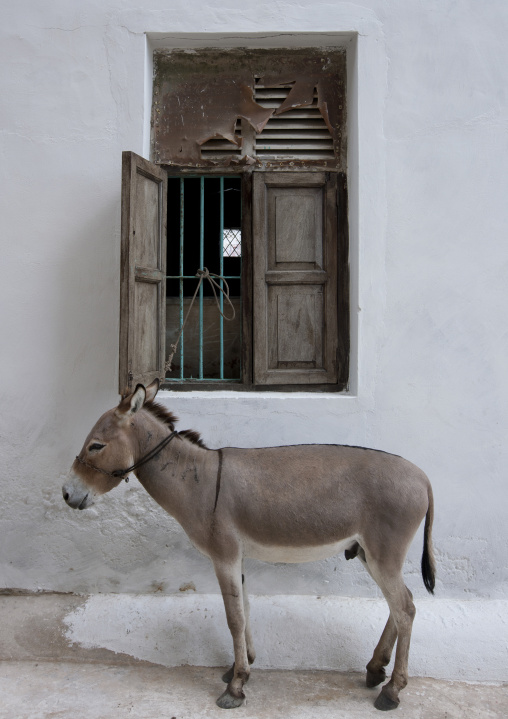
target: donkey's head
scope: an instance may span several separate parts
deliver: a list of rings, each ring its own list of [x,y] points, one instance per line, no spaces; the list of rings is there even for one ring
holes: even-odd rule
[[[123,399],[118,406],[102,415],[89,434],[80,453],[72,465],[68,479],[62,487],[63,497],[71,508],[85,509],[93,504],[95,496],[103,494],[117,486],[125,477],[125,469],[131,467],[134,463],[137,450],[137,444],[134,429],[134,416],[143,406],[145,402],[155,399],[160,381],[156,380],[146,388],[139,383],[133,393]]]

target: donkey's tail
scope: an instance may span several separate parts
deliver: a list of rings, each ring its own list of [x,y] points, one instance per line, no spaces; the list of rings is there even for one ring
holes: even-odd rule
[[[421,568],[424,585],[429,593],[433,594],[435,586],[435,563],[432,540],[432,528],[434,516],[434,503],[432,489],[429,483],[428,492],[428,496],[429,504],[425,520],[424,533],[424,541],[422,558],[421,563]]]

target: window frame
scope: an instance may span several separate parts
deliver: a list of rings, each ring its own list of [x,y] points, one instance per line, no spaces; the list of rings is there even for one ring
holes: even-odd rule
[[[189,123],[183,122],[184,107],[188,107],[191,114],[196,111],[192,104],[192,94],[188,94],[191,88],[207,87],[203,72],[208,73],[215,67],[209,79],[221,98],[225,94],[219,78],[223,77],[227,87],[239,87],[238,82],[243,83],[242,88],[249,94],[245,84],[249,82],[243,68],[239,70],[234,64],[234,56],[243,53],[250,72],[259,61],[255,58],[263,56],[261,66],[268,70],[266,51],[243,50],[238,48],[231,51],[233,64],[229,63],[223,52],[203,50],[205,54],[211,53],[211,62],[203,66],[203,57],[197,57],[198,66],[186,66],[189,56],[176,49],[177,75],[173,75],[174,66],[171,59],[167,64],[168,56],[163,55],[159,62],[166,63],[159,76],[157,69],[154,75],[154,94],[152,110],[152,149],[156,168],[166,177],[206,176],[234,174],[242,178],[242,306],[241,381],[233,381],[180,379],[172,381],[171,376],[165,377],[164,369],[164,361],[150,371],[156,371],[162,382],[163,388],[179,391],[229,390],[240,391],[268,391],[343,392],[349,389],[350,327],[349,300],[349,288],[350,280],[349,263],[348,206],[345,144],[345,90],[346,76],[345,53],[337,62],[337,73],[332,80],[325,78],[327,69],[323,67],[323,80],[317,79],[323,64],[323,56],[328,52],[314,48],[300,51],[288,51],[289,55],[282,53],[282,49],[270,51],[268,62],[272,62],[272,52],[280,55],[286,80],[289,72],[295,74],[292,78],[296,81],[295,92],[291,91],[292,104],[287,94],[283,106],[267,105],[276,108],[270,117],[283,117],[282,113],[298,107],[306,108],[310,104],[317,104],[333,137],[335,152],[335,162],[314,159],[307,160],[298,156],[279,158],[281,161],[268,158],[255,160],[251,155],[254,139],[263,129],[255,129],[254,113],[258,112],[257,117],[264,116],[259,114],[260,106],[254,112],[252,102],[256,103],[256,91],[258,79],[254,79],[253,100],[247,99],[247,104],[250,108],[246,115],[241,114],[241,132],[247,147],[240,160],[220,159],[213,160],[210,156],[210,148],[207,148],[207,157],[197,162],[196,147],[204,142],[207,134],[214,131],[209,121],[204,134],[193,136],[194,148],[188,158],[184,159],[186,153],[189,149],[186,136]],[[267,385],[258,381],[264,377],[257,371],[258,361],[255,348],[259,346],[259,334],[256,346],[254,342],[256,309],[254,299],[255,285],[254,266],[256,248],[253,245],[254,229],[255,199],[253,195],[253,178],[259,172],[269,173],[292,172],[324,173],[336,176],[337,182],[336,199],[334,219],[336,228],[335,244],[336,258],[335,266],[336,296],[335,306],[337,315],[332,328],[335,334],[336,348],[334,365],[337,381],[313,384],[316,378],[304,382],[284,383],[277,384],[272,375]],[[307,289],[295,280],[295,284],[302,288],[300,292],[295,290],[296,305],[291,304],[290,293],[282,298],[282,315],[276,313],[273,317],[271,325],[266,325],[267,332],[276,324],[283,346],[288,349],[278,353],[273,366],[286,368],[286,356],[294,367],[303,366],[308,359],[312,359],[312,347],[315,347],[314,367],[318,368],[320,364],[319,339],[307,340],[307,333],[319,338],[320,330],[314,332],[311,328],[325,325],[330,313],[322,307],[330,307],[328,299],[324,303],[320,300],[305,300]],[[172,111],[167,109],[175,106],[181,107],[182,119],[181,140],[176,141],[177,135],[171,140],[169,145],[164,146],[164,137],[168,137],[169,127],[177,128],[173,120],[168,119],[168,112],[173,116]],[[297,322],[296,315],[298,307],[302,308],[305,330],[298,341],[291,340],[291,322]],[[129,365],[129,361],[122,360],[126,345],[125,338],[121,342],[120,375],[120,386],[127,384],[125,367]],[[122,279],[122,308],[121,331],[126,325],[122,312],[132,299],[127,296],[126,284]],[[329,368],[332,355],[325,334],[323,349],[326,356],[323,366]],[[328,216],[328,196],[325,190],[323,197],[323,217]],[[309,81],[325,84],[314,85],[314,100],[309,100]],[[224,117],[221,116],[221,128],[217,134],[208,137],[224,137]],[[272,79],[274,86],[288,86],[286,81],[282,82]],[[292,247],[287,238],[288,233],[284,231],[286,248]],[[122,239],[122,255],[129,250]],[[323,247],[328,240],[324,230],[322,231]],[[266,86],[261,78],[260,88],[271,87],[269,80]],[[136,373],[131,371],[128,377],[131,384]],[[174,274],[164,266],[164,276]],[[124,237],[123,222],[125,212],[122,208],[122,238]],[[223,104],[224,109],[231,115],[229,104]],[[235,72],[238,76],[231,86],[231,80]],[[214,109],[210,117],[219,117]],[[320,268],[319,260],[316,260],[315,270]],[[290,212],[287,216],[290,223],[293,216]],[[304,348],[311,341],[309,352]],[[299,225],[295,225],[295,233],[298,234]],[[236,99],[233,103],[238,101],[238,94],[233,94]],[[122,256],[122,269],[126,261]],[[209,107],[211,94],[206,101]],[[201,109],[199,116],[206,117]],[[298,123],[288,127],[300,127]],[[294,214],[298,214],[297,202]],[[293,55],[296,65],[292,67]],[[309,286],[315,283],[308,279]],[[337,49],[329,49],[333,54]],[[333,95],[325,95],[329,90]],[[296,117],[309,117],[304,114]],[[181,156],[182,147],[186,148]],[[312,317],[316,318],[312,326]],[[292,203],[290,197],[286,202]],[[307,224],[306,219],[302,216],[303,221]],[[286,376],[292,377],[289,371]],[[259,274],[259,268],[255,270]],[[312,305],[312,301],[318,304]],[[289,325],[284,324],[288,320]]]

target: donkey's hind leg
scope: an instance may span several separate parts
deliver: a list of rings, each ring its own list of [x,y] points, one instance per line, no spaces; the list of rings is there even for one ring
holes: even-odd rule
[[[397,638],[397,629],[391,613],[389,617],[376,648],[374,650],[372,658],[367,665],[366,683],[367,687],[371,688],[376,686],[385,681],[386,677],[386,673],[385,668],[390,662],[394,645]],[[366,569],[372,577],[374,579],[367,562],[364,550],[360,547],[356,554]]]
[[[366,684],[370,688],[374,687],[385,681],[386,677],[385,667],[389,664],[397,636],[397,631],[395,623],[390,612],[389,617],[377,646],[374,650],[372,658],[367,665]]]
[[[242,589],[245,624],[245,636],[249,666],[255,661],[256,653],[253,644],[253,642],[250,625],[250,610],[248,594],[245,580],[245,576],[243,572],[243,563],[242,566]],[[235,664],[233,663],[232,667],[222,676],[222,680],[226,683],[231,682],[234,676]]]
[[[397,708],[399,701],[399,692],[407,685],[408,677],[408,658],[413,620],[416,612],[411,593],[404,584],[400,568],[396,569],[394,565],[389,569],[383,566],[383,571],[376,562],[367,557],[370,572],[382,591],[390,610],[390,616],[379,644],[385,639],[385,648],[388,648],[394,637],[392,622],[396,630],[397,643],[394,667],[390,681],[383,687],[374,704],[376,708],[384,711]]]

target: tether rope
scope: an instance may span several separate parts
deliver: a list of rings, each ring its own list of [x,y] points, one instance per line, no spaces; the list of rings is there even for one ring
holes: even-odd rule
[[[232,321],[235,317],[235,310],[229,296],[229,287],[227,282],[223,276],[212,273],[205,267],[198,270],[195,276],[200,278],[185,317],[185,318],[175,343],[170,345],[172,351],[169,353],[168,358],[165,364],[165,374],[172,371],[171,364],[181,338],[191,310],[202,283],[204,279],[208,279],[210,283],[220,315],[227,321]],[[231,307],[233,313],[231,317],[227,317],[220,308],[219,298],[217,297],[216,288],[221,292]],[[226,290],[215,280],[217,279],[225,283]]]

